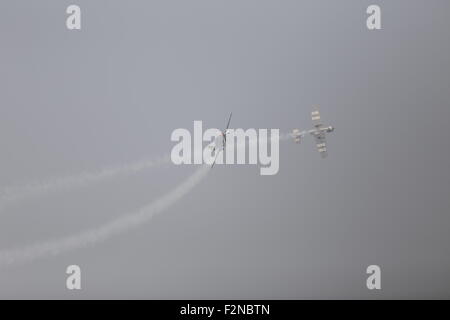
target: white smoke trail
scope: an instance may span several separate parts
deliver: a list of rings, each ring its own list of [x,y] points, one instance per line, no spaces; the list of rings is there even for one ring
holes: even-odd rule
[[[170,156],[166,155],[161,157],[150,160],[146,160],[124,165],[106,167],[97,171],[80,173],[80,174],[62,177],[58,177],[50,180],[30,183],[24,186],[8,187],[0,191],[0,212],[7,206],[23,200],[55,192],[82,187],[121,175],[126,175],[135,174],[143,170],[170,162]],[[291,134],[279,134],[280,141],[291,138]],[[257,141],[249,141],[250,145]]]
[[[94,244],[105,240],[113,236],[139,226],[149,220],[154,216],[162,212],[179,200],[197,185],[206,175],[209,171],[210,166],[204,165],[174,189],[155,201],[144,207],[137,212],[123,216],[97,228],[93,229],[74,235],[51,241],[44,242],[17,249],[0,251],[0,267],[23,262],[31,261],[40,257],[55,255],[71,250]],[[15,200],[24,198],[31,195],[38,195],[47,192],[77,186],[83,186],[89,183],[97,181],[120,174],[126,174],[136,172],[154,165],[158,163],[163,163],[170,160],[168,156],[160,158],[158,161],[149,161],[107,169],[101,171],[96,173],[91,173],[58,179],[50,182],[38,184],[28,187],[28,191],[24,192],[27,188],[22,188],[20,192],[10,194],[10,198]],[[291,134],[281,134],[279,138],[282,141],[291,138]]]
[[[203,165],[183,182],[166,194],[133,214],[129,214],[116,219],[102,226],[74,235],[62,238],[58,240],[44,242],[13,250],[0,251],[0,267],[12,264],[30,261],[40,257],[60,254],[60,253],[94,244],[136,227],[149,220],[157,214],[161,213],[179,200],[196,186],[206,175],[209,171],[209,166]]]
[[[5,188],[0,194],[0,213],[6,206],[25,199],[44,195],[50,193],[74,188],[81,187],[108,179],[121,175],[135,174],[143,170],[150,168],[154,166],[161,165],[170,161],[170,157],[166,155],[150,160],[146,160],[124,165],[106,167],[97,171],[80,173],[80,174],[69,176],[56,178],[45,181],[30,183],[23,186]]]

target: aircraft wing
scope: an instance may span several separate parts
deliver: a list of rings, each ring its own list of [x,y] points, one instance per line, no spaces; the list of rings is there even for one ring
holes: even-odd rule
[[[221,150],[217,150],[217,151],[214,161],[211,166],[211,170],[213,168],[216,162],[217,158],[219,154],[223,149],[219,149]]]
[[[325,133],[323,132],[319,132],[313,136],[316,144],[316,146],[322,158],[326,158],[327,156],[327,151]]]
[[[231,112],[227,123],[226,127],[223,132],[224,134],[224,139],[226,143],[226,132],[229,127],[231,120],[232,116],[232,112]]]
[[[228,120],[227,125],[225,129],[225,131],[228,129],[231,121],[232,116],[232,112],[231,112]]]
[[[322,125],[320,114],[318,107],[315,107],[311,114],[312,121],[315,127],[321,127]]]

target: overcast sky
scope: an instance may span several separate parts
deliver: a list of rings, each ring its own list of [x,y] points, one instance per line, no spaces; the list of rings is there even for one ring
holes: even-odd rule
[[[450,298],[450,233],[450,181],[449,158],[450,81],[449,0],[386,1],[208,0],[136,1],[0,1],[0,189],[133,162],[169,153],[174,145],[169,136],[177,127],[192,130],[194,120],[202,120],[205,127],[222,128],[233,110],[232,128],[279,128],[281,132],[311,128],[310,112],[314,104],[320,106],[323,120],[337,129],[327,137],[329,157],[321,159],[310,136],[300,146],[290,141],[280,143],[280,170],[276,176],[260,176],[258,166],[217,165],[187,196],[144,225],[93,246],[0,269],[0,298],[274,298]],[[138,210],[166,193],[196,170],[194,166],[166,165],[101,182],[19,201],[0,210],[0,252],[75,234]],[[366,28],[366,6],[375,2],[382,7],[382,30],[370,31]],[[82,269],[82,290],[77,292],[66,290],[66,266],[77,263]],[[66,7],[75,2],[82,9],[82,30],[66,30]],[[373,263],[381,267],[382,290],[367,290],[365,269]]]

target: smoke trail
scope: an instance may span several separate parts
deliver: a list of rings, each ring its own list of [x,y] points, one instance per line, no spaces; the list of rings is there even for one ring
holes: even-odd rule
[[[170,157],[167,155],[150,160],[141,161],[129,164],[111,167],[107,167],[93,172],[86,172],[70,176],[55,178],[50,180],[39,182],[30,183],[24,186],[14,187],[9,187],[0,192],[0,211],[6,207],[6,206],[24,199],[73,188],[81,187],[120,175],[127,175],[136,173],[154,166],[155,166],[170,162]]]
[[[24,186],[8,187],[0,192],[0,212],[6,207],[22,200],[43,195],[54,192],[83,187],[95,183],[115,177],[119,175],[127,175],[134,174],[154,166],[165,164],[170,162],[169,154],[161,157],[150,160],[146,160],[124,165],[106,167],[97,171],[80,173],[80,174],[56,178],[45,181],[30,183]],[[280,134],[280,141],[291,138],[291,134]],[[258,141],[249,141],[250,145]],[[238,145],[236,147],[242,147]]]
[[[95,229],[88,230],[84,232],[57,240],[40,243],[19,249],[3,251],[0,252],[0,267],[9,265],[15,263],[21,263],[33,260],[40,257],[60,254],[60,253],[94,244],[136,227],[149,220],[157,214],[161,213],[179,200],[196,186],[206,175],[209,171],[209,166],[204,165],[175,188],[158,199],[134,213],[123,216]]]
[[[136,227],[146,222],[156,215],[167,209],[179,200],[196,186],[206,175],[209,171],[210,166],[204,165],[174,189],[158,199],[134,213],[123,216],[97,228],[88,230],[84,232],[52,241],[43,242],[17,249],[0,251],[0,267],[23,262],[31,261],[40,257],[55,255],[68,251],[97,243]],[[16,197],[9,196],[14,200],[21,199],[31,195],[36,195],[65,188],[80,186],[120,174],[126,174],[133,173],[152,166],[159,163],[163,163],[171,159],[167,156],[155,161],[150,161],[106,169],[96,173],[91,173],[63,178],[48,182],[34,185],[28,187],[28,191],[24,192],[25,188],[21,188],[21,192],[16,194],[10,193]],[[291,138],[291,134],[281,134],[279,138],[282,141]]]

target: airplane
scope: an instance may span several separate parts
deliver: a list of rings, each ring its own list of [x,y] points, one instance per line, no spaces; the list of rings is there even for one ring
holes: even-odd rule
[[[225,149],[226,145],[227,134],[230,132],[228,131],[232,116],[232,112],[231,112],[225,129],[223,130],[219,136],[217,136],[214,142],[214,146],[209,146],[212,148],[212,152],[215,152],[217,148],[221,150],[218,150],[215,158],[214,161],[211,166],[211,170],[213,168],[216,162],[218,154]],[[220,142],[221,146],[219,148],[219,139],[221,140]]]
[[[314,127],[313,129],[300,132],[300,129],[294,129],[291,135],[296,143],[300,143],[302,138],[307,134],[312,135],[315,141],[317,149],[321,156],[321,158],[326,158],[328,154],[327,152],[326,139],[326,133],[330,133],[334,131],[334,127],[330,126],[324,126],[321,121],[320,113],[317,107],[315,107],[311,114],[312,119]]]

